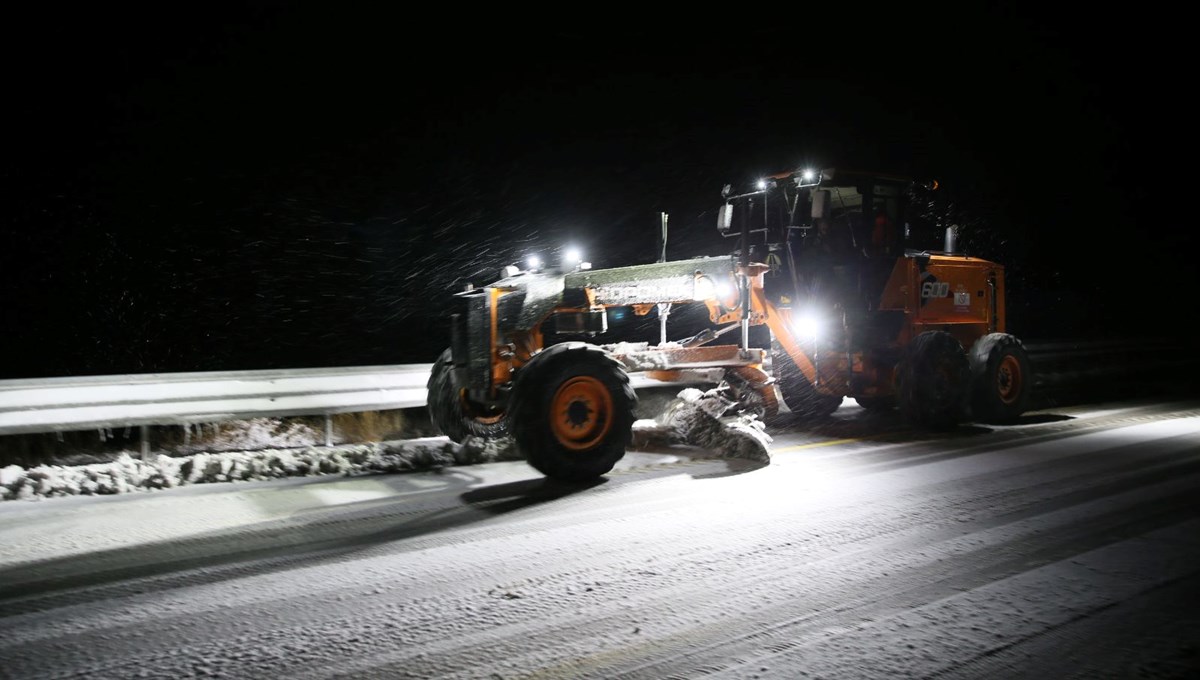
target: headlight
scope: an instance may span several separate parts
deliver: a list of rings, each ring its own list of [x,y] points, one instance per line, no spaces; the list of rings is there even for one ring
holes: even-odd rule
[[[527,265],[530,270],[539,270],[542,264],[540,257],[536,255],[530,255],[527,259]]]
[[[564,257],[566,263],[573,265],[582,261],[582,252],[577,248],[572,247],[567,249],[565,252]]]
[[[813,312],[804,312],[793,320],[793,329],[799,339],[819,339],[825,329],[825,321],[820,315]]]
[[[700,301],[711,299],[716,296],[716,287],[711,279],[706,276],[697,276],[694,281],[694,287],[693,300]]]

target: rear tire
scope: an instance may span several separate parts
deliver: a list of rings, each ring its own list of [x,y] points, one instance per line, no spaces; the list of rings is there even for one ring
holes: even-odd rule
[[[897,404],[897,400],[894,396],[867,397],[856,397],[855,401],[865,410],[874,412],[890,410],[894,408]]]
[[[825,418],[834,412],[842,403],[842,397],[819,393],[784,349],[776,343],[772,345],[772,364],[775,377],[784,402],[791,412],[804,419],[814,419]]]
[[[1011,423],[1021,416],[1028,407],[1033,384],[1033,377],[1029,358],[1021,342],[1015,336],[1004,333],[992,333],[976,341],[970,352],[970,362],[972,377],[972,416],[976,421],[992,424]]]
[[[899,406],[907,421],[915,427],[934,430],[948,430],[958,425],[965,416],[970,377],[970,368],[966,354],[960,342],[945,331],[928,331],[918,335],[909,345],[901,362],[898,377]]]
[[[487,439],[501,438],[509,434],[504,410],[488,409],[467,399],[464,387],[457,381],[453,367],[450,350],[446,349],[434,364],[427,385],[427,409],[434,427],[454,442],[461,443],[468,437],[479,437]]]
[[[588,481],[607,474],[624,455],[631,440],[637,398],[623,365],[599,347],[581,342],[569,342],[556,345],[536,355],[518,371],[509,402],[509,428],[528,463],[547,477],[570,482]]]

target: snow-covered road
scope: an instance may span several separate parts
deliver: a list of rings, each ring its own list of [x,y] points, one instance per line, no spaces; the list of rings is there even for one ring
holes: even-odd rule
[[[1200,444],[1200,401],[1063,408],[1036,412],[1019,426],[963,429],[951,435],[924,438],[849,406],[815,432],[775,421],[771,464],[712,458],[688,448],[633,453],[602,483],[574,488],[545,481],[521,462],[502,462],[417,473],[204,485],[122,496],[61,498],[0,504],[0,677],[458,678],[931,677],[1189,677],[1200,665]]]

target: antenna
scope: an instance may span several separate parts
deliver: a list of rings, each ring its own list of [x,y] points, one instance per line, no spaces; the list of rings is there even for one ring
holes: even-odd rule
[[[665,344],[667,341],[667,320],[671,311],[671,303],[658,303],[657,308],[659,313],[660,327],[660,344]],[[666,249],[668,237],[668,216],[666,212],[660,212],[661,228],[660,236],[661,250],[658,262],[666,262]]]
[[[666,262],[666,250],[668,238],[668,214],[665,212],[660,212],[661,228],[660,238],[661,250],[658,262]]]

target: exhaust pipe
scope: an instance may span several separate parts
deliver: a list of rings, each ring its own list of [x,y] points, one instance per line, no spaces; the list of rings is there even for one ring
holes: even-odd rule
[[[955,254],[957,249],[958,226],[952,225],[945,229],[944,246],[944,252],[947,254]]]

